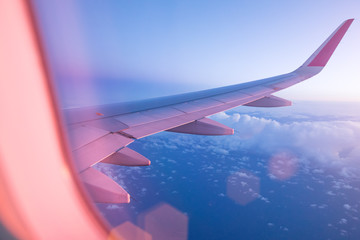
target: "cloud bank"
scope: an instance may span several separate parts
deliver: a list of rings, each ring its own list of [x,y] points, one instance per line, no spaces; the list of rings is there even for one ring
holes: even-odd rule
[[[360,122],[352,121],[305,121],[288,123],[284,124],[274,120],[257,117],[253,117],[246,114],[241,115],[237,113],[230,115],[223,113],[213,116],[213,119],[221,122],[235,129],[236,133],[231,140],[222,139],[221,142],[225,141],[224,145],[232,149],[243,147],[249,148],[256,147],[265,152],[273,152],[277,150],[288,149],[303,157],[324,163],[331,164],[353,164],[360,163]]]
[[[215,154],[231,155],[231,151],[254,151],[271,156],[284,152],[290,153],[294,155],[302,165],[310,165],[315,168],[319,166],[338,171],[345,176],[350,176],[360,172],[360,121],[328,120],[310,120],[293,121],[289,123],[284,123],[268,118],[249,116],[251,115],[235,113],[229,114],[222,112],[211,117],[211,118],[235,129],[235,134],[232,136],[224,136],[208,137],[171,133],[164,133],[157,136],[152,143],[161,147],[172,147],[170,148],[185,147],[189,151],[196,150],[209,151]],[[164,138],[167,141],[160,141]]]

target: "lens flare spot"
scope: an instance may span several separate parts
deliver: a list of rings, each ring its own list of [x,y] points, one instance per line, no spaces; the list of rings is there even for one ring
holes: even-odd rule
[[[128,221],[126,222],[125,222],[113,229],[111,231],[108,239],[115,240],[123,240],[121,239],[128,240],[128,239],[135,240],[152,240],[152,236],[148,233],[139,227]]]
[[[283,151],[272,156],[269,162],[268,169],[270,176],[276,179],[281,180],[286,180],[290,178],[296,174],[298,167],[298,161],[297,157],[293,154],[287,151]]]
[[[229,176],[227,180],[227,193],[228,197],[235,201],[237,203],[241,205],[246,205],[256,199],[260,196],[259,191],[260,193],[260,181],[258,177],[253,174],[249,171],[245,170],[241,170]]]
[[[139,218],[140,226],[142,226],[146,231],[152,235],[153,239],[160,240],[176,239],[177,240],[186,240],[188,237],[188,216],[166,203],[162,203],[148,211],[141,214]]]

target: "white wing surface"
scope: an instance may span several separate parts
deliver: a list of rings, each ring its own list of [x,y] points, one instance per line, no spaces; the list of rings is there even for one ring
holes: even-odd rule
[[[291,105],[290,101],[271,95],[276,92],[305,80],[317,74],[323,69],[354,19],[349,19],[340,25],[334,32],[314,53],[304,64],[293,72],[269,78],[230,86],[189,93],[140,101],[82,108],[64,109],[64,115],[68,126],[70,143],[76,165],[85,184],[93,198],[96,202],[123,203],[130,201],[130,196],[124,189],[109,178],[91,167],[96,163],[101,162],[126,166],[148,166],[151,162],[143,156],[126,147],[135,140],[162,131],[170,131],[190,134],[213,135],[226,135],[233,134],[233,130],[228,127],[205,117],[242,105],[257,107],[278,107]]]

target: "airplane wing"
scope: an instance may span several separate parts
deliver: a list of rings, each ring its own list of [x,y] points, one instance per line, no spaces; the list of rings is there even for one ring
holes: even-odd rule
[[[83,108],[64,109],[64,114],[69,130],[70,146],[81,178],[95,202],[116,203],[129,203],[130,195],[120,186],[107,176],[91,167],[99,162],[128,166],[145,166],[150,165],[150,161],[143,156],[127,147],[131,143],[136,140],[163,131],[167,131],[190,134],[213,135],[228,135],[234,133],[232,129],[206,117],[241,105],[257,107],[278,107],[291,105],[290,101],[274,96],[273,93],[291,86],[307,79],[317,74],[323,69],[353,21],[351,18],[342,23],[330,36],[310,57],[306,62],[293,72],[269,78],[230,86],[195,92],[133,102],[103,105]]]

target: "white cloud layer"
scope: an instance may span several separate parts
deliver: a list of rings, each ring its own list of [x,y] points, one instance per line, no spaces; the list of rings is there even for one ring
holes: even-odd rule
[[[303,160],[313,161],[335,167],[343,166],[359,168],[360,164],[360,122],[354,121],[303,121],[299,122],[283,123],[273,120],[235,113],[231,115],[223,113],[212,116],[213,120],[217,120],[235,129],[235,135],[231,137],[218,139],[212,138],[215,142],[222,143],[225,149],[256,148],[271,154],[278,151],[291,151]],[[343,169],[344,175],[348,169]]]
[[[223,154],[225,158],[231,151],[246,150],[256,151],[260,153],[264,153],[270,156],[284,152],[293,154],[298,160],[301,165],[308,165],[315,169],[318,167],[336,170],[339,173],[346,177],[353,176],[360,172],[360,121],[328,120],[315,121],[309,120],[294,121],[287,123],[282,123],[275,120],[236,113],[229,114],[222,112],[211,117],[211,118],[235,129],[235,134],[232,136],[200,137],[191,135],[171,133],[165,133],[154,138],[151,142],[159,147],[179,147],[185,151],[209,151],[215,154]]]

